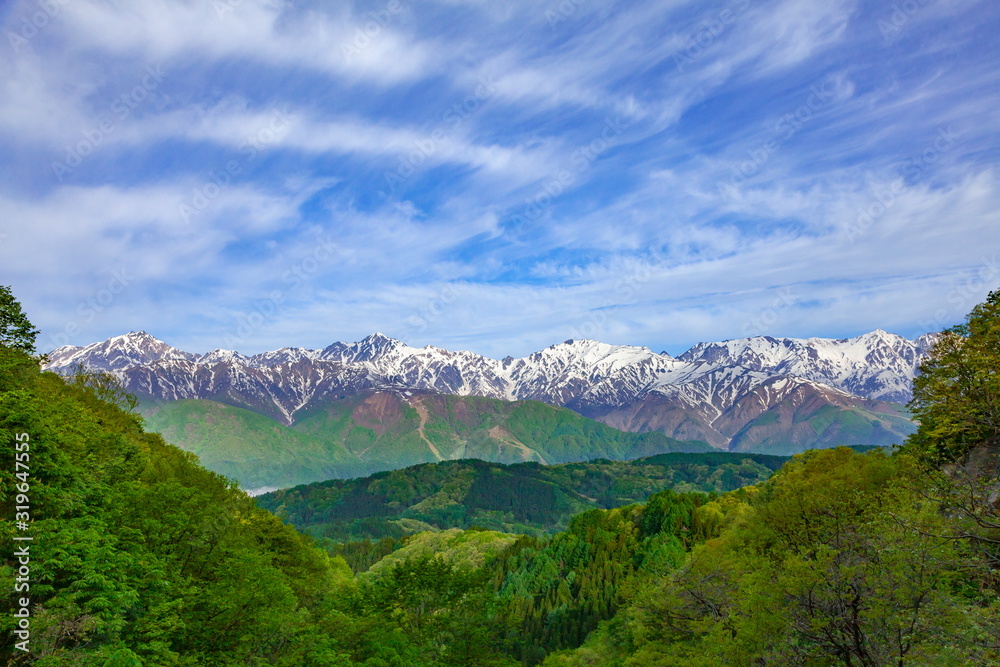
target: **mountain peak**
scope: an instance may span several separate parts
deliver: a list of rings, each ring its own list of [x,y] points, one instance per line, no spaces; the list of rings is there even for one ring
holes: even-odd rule
[[[371,344],[398,343],[402,342],[384,334],[381,332],[373,332],[358,342],[363,342]]]
[[[242,362],[246,362],[247,358],[235,351],[221,348],[217,348],[201,356],[197,360],[199,364],[211,364],[237,361]]]
[[[173,348],[140,330],[82,348],[62,348],[54,353],[49,368],[60,370],[80,363],[92,369],[115,372],[130,391],[168,400],[222,396],[290,425],[301,409],[338,397],[357,396],[384,390],[519,400],[537,400],[598,416],[606,424],[631,430],[656,430],[681,439],[702,439],[722,447],[763,408],[822,394],[822,400],[843,407],[852,405],[853,397],[905,403],[911,396],[912,378],[933,337],[915,342],[878,330],[849,339],[755,337],[696,345],[678,358],[656,354],[647,347],[611,344],[589,339],[568,339],[522,358],[496,360],[470,352],[456,352],[437,347],[413,348],[378,331],[354,343],[336,342],[322,351],[287,347],[246,357],[232,351],[218,349],[203,355],[192,355]]]
[[[549,349],[556,349],[566,347],[580,348],[589,347],[596,345],[610,345],[590,339],[568,339],[560,343],[556,343],[549,346]]]
[[[403,343],[380,332],[375,332],[352,344],[335,344],[324,350],[324,357],[328,351],[334,351],[343,361],[356,362],[370,362],[383,357],[399,348],[404,347]]]
[[[898,339],[902,337],[879,328],[878,328],[870,332],[857,337],[857,339]]]
[[[156,343],[166,345],[166,343],[156,338],[144,330],[137,331],[131,331],[125,334],[113,337],[104,342],[117,341],[125,341],[149,343]]]
[[[61,347],[51,353],[46,368],[51,369],[67,368],[79,364],[94,370],[111,371],[119,371],[132,367],[152,363],[166,359],[195,360],[198,356],[178,350],[144,331],[133,331],[82,347]]]

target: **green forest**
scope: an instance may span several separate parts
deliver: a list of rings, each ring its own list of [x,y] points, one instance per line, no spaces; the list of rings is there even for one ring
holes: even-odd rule
[[[639,502],[664,489],[722,493],[767,480],[789,457],[717,452],[713,453],[671,453],[630,461],[601,460],[546,466],[534,462],[509,465],[472,459],[425,464],[350,480],[331,480],[268,493],[257,498],[258,505],[272,512],[304,532],[337,542],[400,537],[427,530],[480,527],[504,532],[539,536],[568,528],[572,516],[591,509],[609,509]]]
[[[148,666],[469,666],[980,665],[1000,663],[1000,510],[995,503],[1000,425],[1000,292],[993,293],[958,326],[944,333],[915,382],[912,411],[920,429],[895,451],[811,450],[770,468],[763,458],[742,457],[745,479],[734,472],[691,475],[692,458],[668,476],[658,459],[629,465],[660,466],[661,491],[654,489],[651,474],[600,461],[595,467],[484,466],[468,461],[357,480],[300,487],[261,501],[319,536],[303,534],[254,502],[235,482],[203,468],[195,457],[145,430],[135,402],[110,376],[82,372],[67,378],[40,371],[34,330],[7,288],[0,288],[0,502],[5,611],[0,630],[0,662],[9,665],[127,667]],[[322,526],[339,519],[336,500],[346,494],[361,498],[376,482],[383,487],[372,503],[396,502],[391,519],[415,529],[434,520],[436,530],[369,531],[345,524],[324,536]],[[29,651],[19,649],[23,624],[21,597],[28,598]],[[558,497],[588,496],[592,508],[579,512]],[[30,567],[30,590],[14,593],[21,567]],[[453,508],[454,516],[433,513],[455,502],[496,514]],[[21,527],[14,518],[28,501],[31,525]],[[15,555],[30,535],[30,564]],[[506,493],[510,506],[491,509]],[[387,510],[371,510],[389,526]]]

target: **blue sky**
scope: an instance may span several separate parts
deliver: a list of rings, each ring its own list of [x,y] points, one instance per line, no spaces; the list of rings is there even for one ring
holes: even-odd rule
[[[569,338],[589,338],[680,353],[695,342],[756,335],[849,337],[880,327],[909,337],[954,324],[1000,282],[1000,6],[988,0],[807,0],[480,2],[470,0],[347,2],[30,0],[0,8],[0,284],[11,285],[41,332],[39,348],[88,343],[141,328],[182,349],[199,353],[220,347],[251,353],[283,346],[319,347],[380,331],[410,343],[517,357]]]

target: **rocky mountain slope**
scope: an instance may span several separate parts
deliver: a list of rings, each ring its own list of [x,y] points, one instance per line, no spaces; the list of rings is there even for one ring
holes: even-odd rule
[[[48,369],[62,371],[78,364],[118,374],[131,392],[159,400],[207,399],[264,414],[290,427],[312,406],[337,399],[389,392],[401,395],[409,391],[507,400],[534,400],[568,408],[622,430],[641,432],[657,431],[676,439],[704,440],[717,447],[787,454],[807,447],[840,444],[886,444],[899,441],[914,428],[898,405],[909,399],[912,380],[919,362],[933,343],[933,334],[913,341],[879,330],[854,338],[841,340],[758,337],[697,345],[676,358],[644,347],[614,345],[588,340],[569,340],[522,358],[493,359],[467,351],[456,352],[430,346],[417,349],[378,333],[354,343],[337,342],[321,350],[286,348],[250,356],[222,349],[199,355],[178,350],[144,332],[135,332],[83,347],[62,347],[51,353]]]

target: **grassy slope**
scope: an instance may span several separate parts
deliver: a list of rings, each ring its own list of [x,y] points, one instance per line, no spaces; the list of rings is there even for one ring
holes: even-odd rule
[[[804,410],[788,411],[779,405],[765,412],[744,426],[733,438],[730,447],[731,451],[750,451],[781,455],[790,455],[809,449],[819,449],[846,445],[851,446],[859,444],[885,446],[902,443],[916,428],[916,424],[909,420],[905,407],[897,404],[873,401],[850,408],[826,405],[816,410]]]
[[[147,429],[161,433],[165,439],[195,453],[205,467],[238,481],[246,488],[279,487],[285,482],[321,479],[349,474],[363,474],[371,470],[342,445],[292,430],[267,417],[248,410],[206,400],[180,400],[157,405],[145,404],[141,408]]]
[[[303,410],[291,428],[251,411],[206,400],[143,403],[141,410],[150,429],[161,432],[166,439],[199,455],[205,466],[241,482],[246,489],[281,488],[326,479],[351,477],[443,459],[473,458],[510,463],[531,460],[555,463],[602,458],[628,459],[671,451],[710,451],[705,443],[677,441],[657,433],[637,434],[621,432],[567,410],[532,401],[509,402],[477,397],[425,395],[404,399],[394,394],[379,394],[332,400]]]
[[[370,397],[357,397],[330,401],[304,410],[298,417],[294,429],[320,438],[341,441],[354,453],[365,460],[392,469],[437,460],[431,445],[443,459],[476,458],[504,463],[514,463],[533,460],[544,463],[558,463],[598,458],[628,459],[671,451],[712,451],[705,443],[678,441],[657,433],[639,434],[622,432],[568,410],[535,401],[505,401],[481,397],[425,394],[405,400],[393,395],[377,394]],[[422,433],[420,411],[426,415]]]
[[[660,490],[724,492],[764,480],[787,459],[781,457],[716,452],[712,453],[666,454],[628,462],[604,460],[548,466],[532,463],[509,465],[470,460],[425,464],[354,480],[332,480],[276,492],[258,498],[259,505],[283,516],[295,526],[310,533],[340,541],[403,535],[429,529],[467,528],[476,525],[498,531],[537,534],[565,528],[574,514],[591,509],[617,507],[644,500]]]

